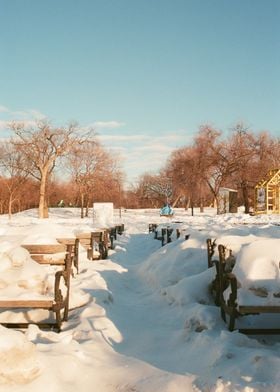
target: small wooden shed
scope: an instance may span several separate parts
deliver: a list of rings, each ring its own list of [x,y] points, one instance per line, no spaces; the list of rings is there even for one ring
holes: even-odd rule
[[[255,214],[280,214],[280,169],[274,169],[270,170],[266,178],[258,183],[255,187]]]
[[[217,199],[218,205],[218,209],[217,207],[218,214],[231,213],[235,213],[238,211],[237,198],[237,190],[232,189],[223,187],[221,187],[219,191],[218,197]]]

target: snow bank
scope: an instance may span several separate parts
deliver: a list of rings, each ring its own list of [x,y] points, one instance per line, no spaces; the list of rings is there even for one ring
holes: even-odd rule
[[[29,341],[27,339],[21,332],[10,330],[0,326],[0,384],[25,384],[30,382],[39,376],[42,371],[42,367],[38,359],[35,345]]]
[[[235,271],[243,285],[239,293],[257,297],[252,289],[252,282],[257,282],[268,291],[268,297],[277,291],[278,284],[279,244],[279,217],[251,217],[244,214],[227,214],[219,217],[211,210],[200,213],[196,209],[194,217],[182,209],[176,211],[176,222],[160,218],[156,210],[123,211],[122,218],[126,230],[125,234],[117,238],[115,249],[109,251],[109,260],[87,261],[86,251],[80,247],[80,270],[71,280],[69,318],[60,334],[50,331],[42,331],[35,325],[30,326],[26,332],[17,332],[0,327],[0,390],[15,392],[81,391],[116,392],[277,392],[280,384],[279,336],[248,337],[237,332],[230,333],[220,316],[220,310],[214,303],[208,289],[215,273],[215,268],[207,268],[206,238],[211,237],[231,248],[237,257]],[[46,223],[38,220],[33,210],[13,216],[11,223],[6,217],[1,217],[2,244],[0,262],[0,272],[4,274],[11,270],[9,285],[23,279],[23,270],[29,265],[28,284],[32,284],[32,277],[41,269],[53,279],[55,269],[33,264],[19,245],[27,239],[32,242],[53,241],[58,237],[72,236],[77,231],[92,231],[92,218],[79,219],[79,210],[55,209],[50,211],[50,218]],[[185,231],[177,241],[173,231],[172,242],[164,247],[148,233],[148,223],[168,224]],[[190,239],[185,242],[183,234],[190,234]]]
[[[207,263],[207,258],[205,244],[195,239],[183,240],[180,239],[159,249],[148,257],[139,268],[139,273],[152,285],[162,288],[178,283],[183,278],[186,276],[197,274],[205,270]]]
[[[237,255],[236,263],[233,271],[237,278],[240,287],[238,290],[238,304],[259,305],[280,305],[280,255],[279,251],[280,247],[280,239],[261,239],[242,246],[241,250]]]
[[[37,297],[45,294],[49,291],[48,275],[47,270],[31,259],[29,252],[25,249],[19,246],[13,246],[15,245],[6,241],[4,242],[0,242],[0,299],[9,298],[16,298]]]

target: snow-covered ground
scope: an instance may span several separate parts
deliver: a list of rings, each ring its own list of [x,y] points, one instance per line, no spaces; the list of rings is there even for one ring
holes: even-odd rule
[[[239,291],[239,300],[280,304],[273,294],[280,291],[279,265],[280,259],[280,216],[248,216],[242,213],[216,216],[214,210],[209,209],[202,213],[196,211],[194,216],[183,210],[176,210],[173,218],[159,217],[159,210],[124,210],[120,218],[116,210],[115,224],[124,223],[126,232],[115,241],[115,249],[109,251],[109,258],[105,260],[87,261],[85,249],[80,248],[80,272],[72,277],[69,320],[63,324],[62,332],[42,331],[34,324],[22,331],[7,329],[0,325],[0,391],[57,392],[65,391],[70,392],[178,392],[201,391],[205,392],[262,391],[275,392],[280,390],[280,336],[246,336],[236,331],[229,333],[209,292],[209,285],[214,276],[214,268],[207,269],[206,239],[210,237],[231,248],[237,258],[235,272],[243,286]],[[54,243],[57,237],[73,236],[76,232],[95,228],[92,218],[79,219],[79,210],[63,208],[51,210],[49,220],[39,220],[35,209],[14,215],[10,222],[7,216],[0,216],[0,299],[16,296],[40,296],[49,292],[55,268],[35,264],[20,245],[26,243]],[[168,224],[175,229],[179,227],[183,235],[177,240],[174,231],[171,243],[162,247],[161,242],[154,239],[154,234],[148,232],[148,223]],[[8,321],[23,315],[6,312],[1,315],[1,320]],[[255,297],[252,287],[266,289],[267,297]],[[267,314],[264,319],[275,326],[280,320]],[[259,316],[245,318],[247,322],[256,325]],[[41,316],[37,310],[35,317]],[[191,236],[185,241],[185,235]]]

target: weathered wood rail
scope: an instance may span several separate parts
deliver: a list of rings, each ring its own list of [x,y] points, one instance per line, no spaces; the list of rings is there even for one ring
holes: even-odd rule
[[[245,316],[265,314],[280,314],[280,305],[258,305],[242,304],[238,303],[238,290],[239,286],[237,278],[232,271],[234,266],[235,259],[231,250],[226,248],[223,244],[218,244],[218,259],[213,260],[216,244],[216,240],[207,239],[208,267],[216,266],[216,275],[210,286],[216,305],[220,307],[221,316],[225,323],[227,323],[229,331],[235,330],[236,320]],[[280,334],[280,326],[274,327],[270,328],[262,328],[258,327],[242,328],[238,328],[239,332],[247,334]],[[225,299],[225,290],[229,289],[229,295]],[[280,293],[275,293],[274,296],[278,297]]]
[[[78,239],[81,246],[85,248],[87,252],[87,258],[90,260],[103,259],[107,257],[107,253],[106,246],[104,240],[104,232],[102,231],[94,231],[92,232],[84,232],[76,234],[76,238]]]

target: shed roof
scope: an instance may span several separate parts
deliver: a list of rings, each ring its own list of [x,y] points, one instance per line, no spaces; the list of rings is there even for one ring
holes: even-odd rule
[[[269,171],[265,179],[261,181],[257,184],[257,187],[265,187],[269,185],[279,185],[280,187],[280,170],[279,168],[277,169],[273,169]]]

